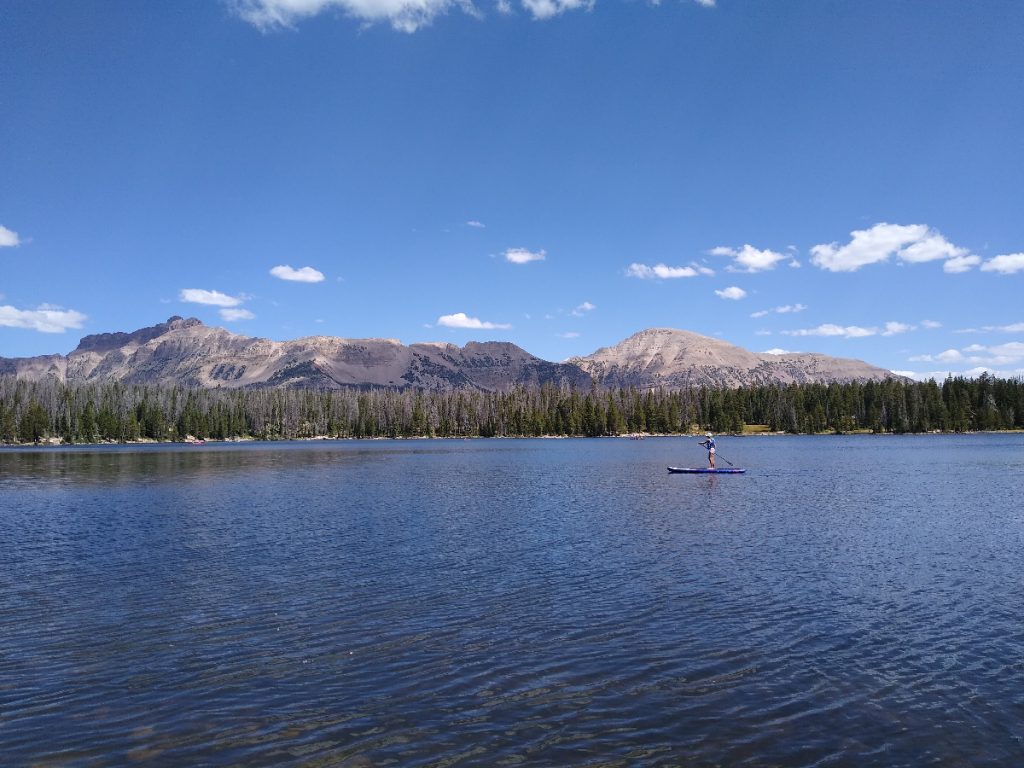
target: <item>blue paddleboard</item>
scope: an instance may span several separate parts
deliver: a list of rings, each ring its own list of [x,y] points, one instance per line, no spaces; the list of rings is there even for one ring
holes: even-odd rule
[[[739,474],[747,472],[742,468],[683,468],[670,466],[667,470],[671,473],[706,474]]]

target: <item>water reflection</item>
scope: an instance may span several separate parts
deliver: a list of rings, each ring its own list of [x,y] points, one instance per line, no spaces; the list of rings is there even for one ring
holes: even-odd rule
[[[730,441],[730,459],[749,468],[748,476],[678,476],[664,472],[693,446],[674,440],[399,442],[0,451],[0,561],[0,734],[8,764],[487,765],[616,765],[1015,764],[1021,757],[1024,674],[1018,590],[1024,519],[1016,501],[1024,469],[1019,436],[919,439],[760,439]]]

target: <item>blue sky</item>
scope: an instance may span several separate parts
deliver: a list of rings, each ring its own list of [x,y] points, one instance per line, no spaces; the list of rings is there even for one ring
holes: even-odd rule
[[[182,314],[244,334],[280,339],[312,335],[430,341],[508,340],[549,361],[592,352],[648,327],[674,327],[712,335],[753,350],[814,351],[862,360],[919,376],[990,370],[1007,376],[1024,374],[1024,8],[1019,0],[951,1],[721,0],[452,2],[448,0],[184,0],[174,3],[6,0],[0,17],[0,356],[66,353],[87,333],[136,329]]]

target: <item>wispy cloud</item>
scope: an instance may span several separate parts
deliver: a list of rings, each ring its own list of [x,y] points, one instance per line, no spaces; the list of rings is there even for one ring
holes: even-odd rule
[[[699,275],[709,276],[714,274],[713,270],[694,263],[687,266],[669,266],[661,263],[651,266],[640,263],[632,263],[626,269],[625,276],[641,279],[674,279],[695,277]]]
[[[504,257],[506,261],[514,264],[524,264],[536,261],[541,261],[546,259],[546,252],[544,249],[534,252],[524,248],[509,248],[504,253]]]
[[[918,355],[908,358],[912,362],[931,362],[954,363],[981,366],[988,368],[1024,364],[1024,342],[1009,342],[1004,344],[992,345],[973,344],[961,349],[948,349],[940,353]]]
[[[761,250],[747,244],[738,249],[726,246],[718,246],[710,251],[710,255],[730,257],[735,262],[727,267],[727,271],[750,273],[771,270],[775,268],[778,263],[788,258],[785,254],[780,253],[769,250]]]
[[[960,256],[955,256],[946,260],[943,265],[943,270],[948,273],[955,274],[966,272],[976,266],[981,262],[981,257],[974,255],[964,255]]]
[[[242,308],[223,308],[219,310],[220,316],[226,321],[232,322],[239,321],[250,320],[255,319],[255,315],[249,310]]]
[[[843,245],[836,243],[815,245],[811,250],[811,263],[823,269],[835,272],[853,272],[867,265],[884,262],[894,257],[905,263],[920,263],[941,260],[945,261],[944,269],[948,272],[964,272],[980,262],[980,258],[970,254],[967,249],[953,245],[938,232],[924,224],[904,225],[879,223],[869,229],[851,231],[851,241]]]
[[[462,312],[452,314],[444,315],[438,318],[436,325],[452,328],[463,329],[510,329],[512,326],[506,323],[495,323],[468,316]]]
[[[20,245],[21,241],[18,233],[0,225],[0,247],[15,247]]]
[[[793,354],[788,350],[780,348],[771,348],[773,349],[764,350],[763,354],[778,355]]]
[[[926,354],[913,356],[908,359],[912,362],[959,362],[964,359],[964,355],[957,349],[949,349],[936,354]]]
[[[596,309],[596,305],[586,301],[574,308],[571,312],[572,316],[581,317],[587,313]]]
[[[577,332],[569,331],[570,332],[559,333],[558,336],[565,339],[572,339],[577,338],[581,335]]]
[[[188,289],[182,289],[179,294],[179,300],[183,302],[222,307],[236,307],[242,303],[243,299],[231,296],[215,290],[190,288]]]
[[[759,318],[764,317],[771,313],[783,314],[798,313],[807,309],[807,306],[799,303],[791,305],[783,305],[770,309],[757,311],[751,314],[750,317],[755,318]]]
[[[977,328],[966,328],[954,330],[953,333],[960,334],[968,334],[986,332],[1004,332],[1011,333],[1024,332],[1024,322],[1019,322],[1005,325],[988,325]]]
[[[936,329],[942,327],[942,323],[935,321],[926,319],[921,321],[921,326],[926,329]]]
[[[724,289],[714,291],[716,295],[723,299],[734,300],[739,300],[744,298],[747,296],[747,292],[741,288],[736,286],[731,286]]]
[[[486,228],[485,224],[479,221],[475,220],[470,220],[465,222],[465,226],[473,228]]]
[[[358,0],[229,0],[236,14],[247,22],[264,31],[293,27],[298,22],[326,11],[335,11],[365,23],[386,22],[399,31],[411,33],[428,24],[438,15],[444,13],[454,6],[468,10],[472,8],[468,0]]]
[[[1011,254],[998,255],[986,261],[980,268],[983,271],[992,271],[1004,274],[1012,274],[1024,270],[1024,252]]]
[[[881,335],[884,336],[890,336],[902,334],[916,330],[916,326],[899,322],[891,321],[885,324],[885,329]]]
[[[1013,377],[1024,377],[1024,368],[996,370],[987,366],[978,366],[969,369],[955,370],[951,367],[940,370],[926,371],[904,371],[894,370],[893,373],[920,381],[934,380],[941,381],[951,375],[970,379],[979,377],[984,373],[1006,378]]]
[[[240,18],[264,31],[295,27],[296,23],[324,12],[332,11],[365,23],[387,22],[398,31],[412,33],[429,24],[438,16],[455,9],[478,18],[483,15],[470,0],[228,0],[229,5]],[[545,20],[573,10],[591,10],[596,0],[520,0],[521,8],[534,19]],[[496,11],[501,14],[511,14],[513,10],[510,0],[496,0]],[[697,4],[710,8],[715,6],[715,0],[694,0]]]
[[[81,328],[88,316],[75,310],[68,310],[58,306],[49,304],[43,304],[33,310],[22,310],[8,305],[0,306],[0,326],[28,329],[46,333],[61,333],[71,328]]]
[[[908,333],[916,330],[917,326],[896,321],[888,321],[881,329],[875,326],[868,327],[854,326],[842,326],[835,324],[823,324],[813,328],[780,331],[781,335],[804,337],[811,336],[857,338],[879,335],[887,337]]]
[[[324,274],[314,268],[307,266],[296,269],[288,265],[279,265],[270,269],[269,273],[274,276],[282,280],[309,283],[315,283],[322,282],[325,278]]]
[[[594,4],[594,0],[522,0],[523,7],[536,19],[548,19],[567,11],[581,9],[591,10]]]
[[[828,337],[859,338],[877,335],[879,331],[877,327],[842,326],[834,324],[823,324],[814,328],[779,331],[783,335],[801,337],[815,336]]]

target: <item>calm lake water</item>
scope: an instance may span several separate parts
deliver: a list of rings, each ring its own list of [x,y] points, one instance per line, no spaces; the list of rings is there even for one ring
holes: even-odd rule
[[[532,766],[922,766],[1024,765],[1024,435],[966,436],[721,438],[719,455],[750,471],[734,476],[668,475],[666,465],[702,466],[706,455],[693,439],[406,441],[0,450],[0,761],[3,765]]]

